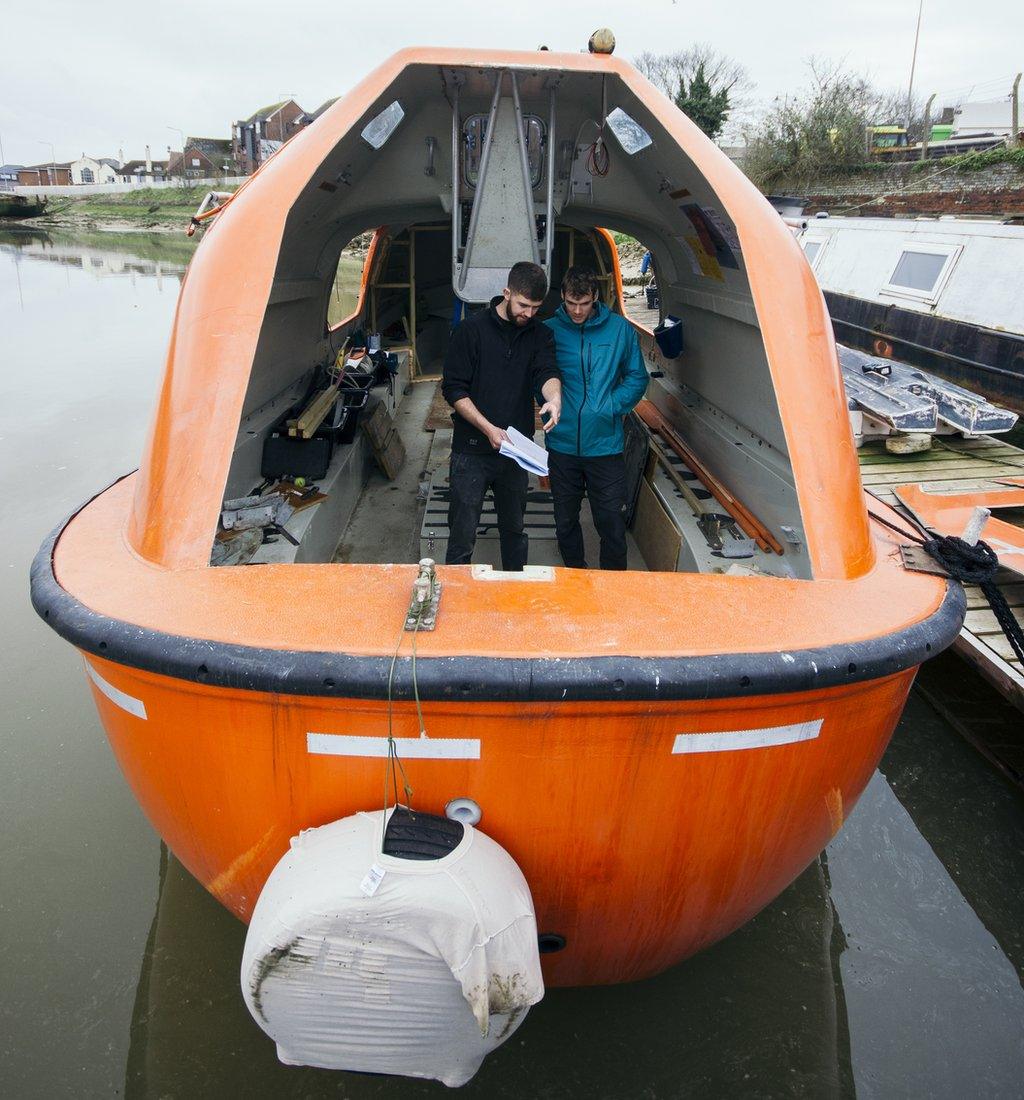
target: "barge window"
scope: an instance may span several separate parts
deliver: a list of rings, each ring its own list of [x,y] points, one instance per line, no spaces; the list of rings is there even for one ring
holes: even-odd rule
[[[380,149],[385,143],[400,123],[404,117],[404,111],[399,101],[395,100],[366,125],[360,135],[375,149]]]
[[[800,242],[808,262],[812,270],[816,270],[827,245],[830,239],[830,235],[806,233]]]
[[[883,289],[894,294],[919,298],[933,303],[941,291],[961,250],[959,246],[953,247],[916,245],[902,251],[887,285]]]
[[[652,139],[645,129],[622,109],[617,107],[608,114],[606,121],[625,152],[629,155],[634,155],[643,149],[652,144]]]

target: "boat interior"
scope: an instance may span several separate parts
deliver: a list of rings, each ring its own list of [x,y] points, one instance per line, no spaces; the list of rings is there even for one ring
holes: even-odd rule
[[[450,413],[438,386],[450,334],[463,317],[501,292],[512,263],[531,258],[545,269],[550,287],[541,317],[558,308],[561,276],[573,263],[596,269],[608,307],[633,315],[650,379],[646,400],[626,421],[631,569],[812,578],[812,567],[786,435],[737,229],[700,159],[725,160],[701,135],[688,153],[644,100],[615,72],[412,64],[404,66],[352,125],[346,120],[344,99],[294,141],[311,139],[317,127],[337,127],[337,138],[290,207],[246,392],[211,561],[215,565],[297,562],[390,563],[445,558]],[[651,252],[660,293],[659,312],[623,294],[614,232],[630,237]],[[527,517],[531,569],[560,565],[547,487],[532,475]],[[474,565],[498,569],[498,539],[490,499],[481,518]],[[583,507],[588,559],[596,563],[596,537]]]

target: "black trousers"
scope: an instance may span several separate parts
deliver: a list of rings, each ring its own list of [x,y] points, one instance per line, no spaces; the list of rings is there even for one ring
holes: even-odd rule
[[[501,552],[502,569],[506,571],[521,571],[527,562],[528,538],[523,529],[528,487],[528,474],[512,460],[498,454],[472,455],[452,452],[450,468],[449,538],[445,562],[449,564],[465,564],[471,562],[484,499],[488,488],[492,490],[496,509]]]
[[[548,451],[549,473],[558,545],[564,564],[572,568],[587,568],[582,531],[579,520],[581,504],[584,494],[588,497],[595,526],[600,537],[600,565],[602,569],[623,570],[627,569],[627,553],[625,532],[625,466],[623,453],[593,457],[582,457]]]

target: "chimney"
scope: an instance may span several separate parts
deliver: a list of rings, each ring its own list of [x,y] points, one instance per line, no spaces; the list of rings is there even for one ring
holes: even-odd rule
[[[147,175],[152,175],[152,164],[150,146],[145,146],[145,166]]]

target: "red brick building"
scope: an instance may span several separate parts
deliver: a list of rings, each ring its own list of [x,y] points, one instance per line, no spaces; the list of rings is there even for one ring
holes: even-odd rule
[[[69,185],[73,183],[70,162],[60,164],[51,162],[19,169],[17,173],[17,185],[25,186]]]
[[[236,173],[232,144],[231,139],[220,139],[188,137],[183,152],[169,151],[168,170],[169,177],[200,178],[213,178]]]
[[[253,172],[283,144],[308,124],[310,117],[294,100],[286,100],[263,108],[244,120],[237,121],[232,128],[232,147],[233,159],[241,175],[247,175]]]

